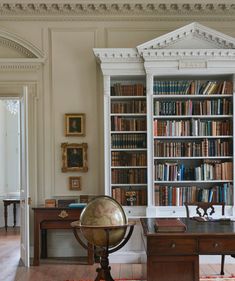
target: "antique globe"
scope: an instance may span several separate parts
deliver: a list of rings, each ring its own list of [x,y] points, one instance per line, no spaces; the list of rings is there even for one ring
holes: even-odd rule
[[[113,226],[121,226],[127,224],[127,219],[124,211],[121,205],[115,200],[111,197],[107,196],[98,196],[89,202],[82,212],[80,218],[81,230],[83,234],[87,241],[96,246],[101,247],[105,247],[107,243],[106,233],[102,227]],[[117,228],[119,227],[109,230],[109,247],[113,247],[119,244],[125,236],[126,228]]]

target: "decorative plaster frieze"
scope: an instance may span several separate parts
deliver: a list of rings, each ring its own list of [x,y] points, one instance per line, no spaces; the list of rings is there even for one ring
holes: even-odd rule
[[[41,66],[41,64],[39,63],[23,63],[5,62],[1,62],[1,59],[0,61],[0,72],[19,72],[25,71],[26,72],[36,72],[40,70]]]
[[[99,63],[110,62],[142,62],[143,60],[136,49],[126,48],[127,49],[121,48],[114,49],[108,48],[110,49],[93,49],[95,55]]]
[[[33,17],[39,19],[45,17],[52,16],[57,19],[64,17],[68,20],[74,20],[78,17],[84,17],[83,20],[91,20],[91,16],[97,20],[103,20],[103,16],[112,17],[119,16],[123,16],[127,19],[132,19],[132,17],[146,17],[146,19],[153,17],[157,20],[161,20],[168,16],[179,18],[192,16],[207,17],[207,21],[211,17],[219,20],[223,17],[231,20],[235,20],[235,4],[230,1],[223,1],[223,3],[213,1],[201,3],[201,1],[184,1],[181,3],[177,3],[180,1],[137,1],[109,1],[105,0],[101,1],[65,1],[24,1],[25,3],[16,0],[15,2],[11,1],[6,1],[0,4],[0,19],[4,20],[7,18],[15,18],[19,17],[23,20],[31,19]]]

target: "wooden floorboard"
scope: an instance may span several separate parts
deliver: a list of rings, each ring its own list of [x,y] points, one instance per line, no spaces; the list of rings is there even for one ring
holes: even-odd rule
[[[40,266],[31,266],[29,269],[19,265],[20,257],[20,232],[19,228],[11,228],[8,228],[7,234],[4,228],[0,228],[0,281],[51,281],[82,280],[94,280],[96,275],[96,269],[99,264],[89,265],[80,265],[75,262],[68,259],[66,262],[58,259],[50,260],[42,260]],[[111,264],[111,270],[113,278],[125,278],[146,279],[146,266],[142,264],[127,264]],[[220,264],[202,264],[200,267],[200,275],[219,275],[220,269]],[[230,275],[235,273],[235,264],[225,264],[225,274]]]

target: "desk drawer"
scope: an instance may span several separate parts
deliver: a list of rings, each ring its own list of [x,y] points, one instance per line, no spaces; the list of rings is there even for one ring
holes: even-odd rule
[[[235,252],[235,239],[233,238],[227,237],[229,238],[223,238],[205,239],[200,239],[199,244],[199,253],[202,254],[208,254],[212,253],[218,254],[222,253],[226,254],[233,253]]]
[[[148,240],[148,254],[151,255],[171,255],[196,254],[197,250],[197,241],[193,239],[185,239],[171,238],[163,239],[165,238],[156,239],[156,237]]]

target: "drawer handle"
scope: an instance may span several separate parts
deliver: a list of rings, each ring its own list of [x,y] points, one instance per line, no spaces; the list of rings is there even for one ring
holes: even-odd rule
[[[174,244],[173,242],[171,245],[171,248],[175,248],[176,246],[175,242]]]
[[[59,216],[59,217],[64,219],[64,218],[68,217],[68,213],[64,210],[62,210],[58,216]]]
[[[214,243],[214,248],[216,248],[220,245],[218,243]]]

